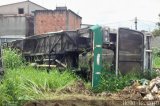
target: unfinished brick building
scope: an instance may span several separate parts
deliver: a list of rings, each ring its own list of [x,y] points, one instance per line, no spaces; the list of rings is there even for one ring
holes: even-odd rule
[[[44,33],[57,31],[64,30],[75,30],[81,26],[81,22],[82,18],[71,10],[66,7],[56,7],[56,9],[54,10],[37,10],[33,13],[35,14],[34,17],[34,29],[35,35],[39,35]]]

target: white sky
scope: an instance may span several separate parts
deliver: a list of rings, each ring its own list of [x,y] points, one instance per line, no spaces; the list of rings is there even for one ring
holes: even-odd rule
[[[160,0],[29,0],[36,3],[49,9],[55,9],[57,5],[58,6],[65,6],[65,5],[70,9],[82,16],[82,23],[85,24],[95,24],[106,25],[115,27],[116,26],[120,26],[134,28],[134,18],[136,17],[141,21],[138,21],[139,28],[144,29],[150,30],[154,28],[155,28],[155,26],[153,22],[158,22],[159,20],[158,15],[160,12]],[[8,4],[21,1],[25,1],[23,0],[0,0],[0,5]]]

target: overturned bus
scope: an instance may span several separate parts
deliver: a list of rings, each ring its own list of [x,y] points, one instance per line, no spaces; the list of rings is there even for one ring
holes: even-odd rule
[[[80,67],[80,62],[83,63],[87,60],[89,61],[84,64],[89,64],[86,69],[90,70],[92,78],[92,85],[93,87],[97,85],[100,78],[102,68],[103,64],[110,64],[109,69],[114,70],[116,75],[118,75],[118,73],[125,74],[132,71],[144,72],[146,70],[151,70],[151,53],[152,53],[150,45],[151,44],[150,40],[151,36],[150,34],[146,34],[139,31],[133,30],[126,28],[120,28],[116,30],[111,29],[107,27],[102,27],[97,25],[91,27],[75,30],[77,31],[68,31],[50,32],[45,34],[39,35],[31,36],[23,40],[19,40],[12,42],[12,47],[17,48],[21,50],[23,55],[27,61],[34,63],[51,68],[52,66],[70,68],[76,68]]]

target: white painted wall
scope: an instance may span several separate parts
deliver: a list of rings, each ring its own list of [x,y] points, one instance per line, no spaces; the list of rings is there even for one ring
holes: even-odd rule
[[[32,11],[39,10],[45,10],[45,8],[38,5],[32,2],[28,1],[24,1],[24,2],[15,3],[7,5],[0,6],[0,14],[18,14],[18,8],[24,8],[24,14],[29,14],[27,13],[32,14],[33,14]]]
[[[18,16],[14,17],[16,16],[9,16],[5,17],[0,17],[0,36],[7,35],[26,35],[26,26],[27,28],[26,23],[26,17]]]

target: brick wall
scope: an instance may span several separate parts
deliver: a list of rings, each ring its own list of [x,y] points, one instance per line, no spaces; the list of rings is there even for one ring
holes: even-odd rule
[[[49,32],[53,32],[63,30],[74,30],[78,28],[80,28],[81,22],[81,17],[80,17],[76,15],[70,11],[66,10],[61,11],[59,10],[39,10],[41,11],[37,11],[35,12],[34,21],[35,21],[34,24],[35,26],[34,27],[35,35],[38,35]]]

